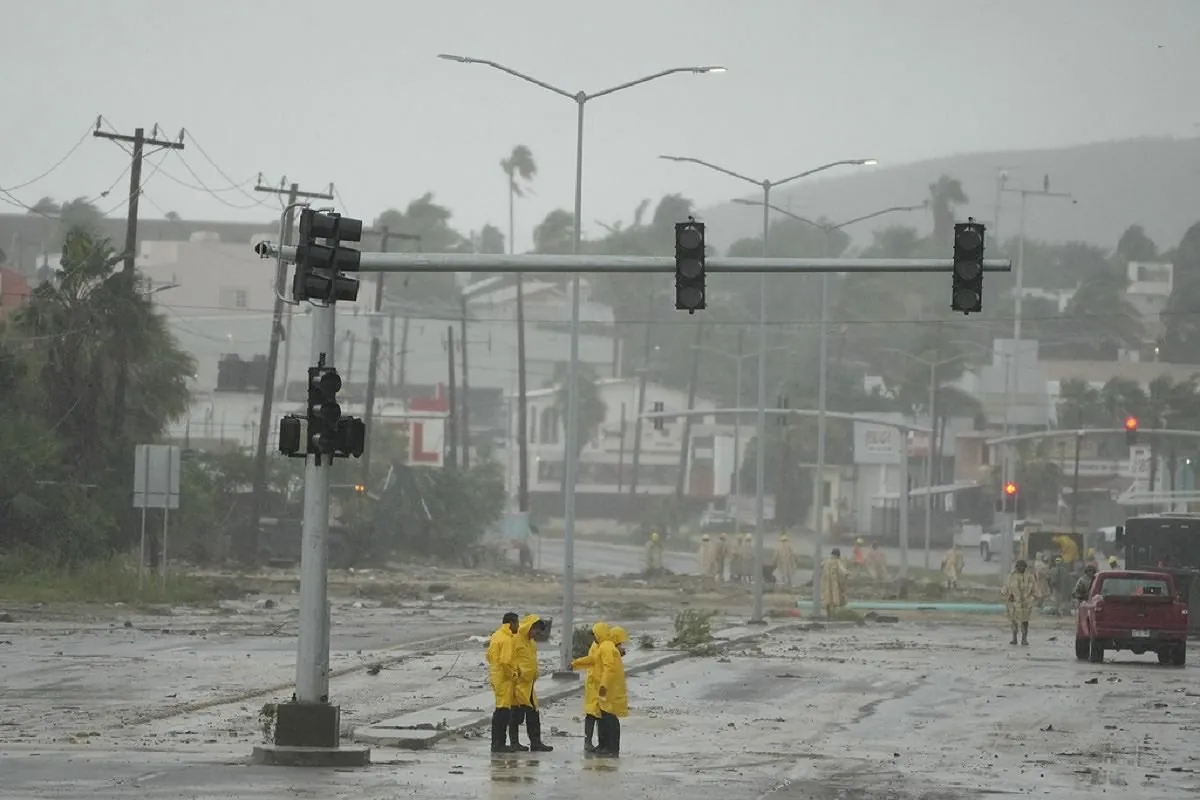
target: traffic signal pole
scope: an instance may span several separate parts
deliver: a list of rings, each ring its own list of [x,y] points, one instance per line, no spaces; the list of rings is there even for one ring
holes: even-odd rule
[[[328,670],[329,653],[327,644],[322,653],[322,644],[328,641],[327,569],[329,518],[329,493],[332,458],[321,455],[308,455],[306,459],[302,534],[301,541],[301,572],[299,592],[299,633],[298,638],[295,701],[307,704],[328,704]],[[335,348],[335,305],[312,304],[313,332],[311,366],[333,367]]]

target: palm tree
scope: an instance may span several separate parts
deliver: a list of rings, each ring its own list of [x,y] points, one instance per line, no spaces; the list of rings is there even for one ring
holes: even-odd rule
[[[936,244],[942,247],[950,247],[955,219],[955,207],[968,203],[969,199],[958,179],[943,174],[937,181],[929,186],[930,196],[930,208],[933,219],[933,231],[931,237]]]
[[[528,509],[527,386],[523,276],[518,272],[516,284],[516,309],[518,376],[518,510],[525,513]],[[524,196],[530,182],[536,177],[537,167],[529,147],[517,144],[509,155],[499,163],[508,180],[509,211],[508,248],[510,254],[514,253],[515,225],[515,198]]]

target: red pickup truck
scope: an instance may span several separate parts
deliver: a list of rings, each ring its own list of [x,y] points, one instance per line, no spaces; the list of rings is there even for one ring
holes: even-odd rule
[[[1095,577],[1087,598],[1077,608],[1076,658],[1094,663],[1103,663],[1105,650],[1129,650],[1138,655],[1152,651],[1157,654],[1159,663],[1181,667],[1185,665],[1188,621],[1188,605],[1178,596],[1173,577],[1165,572],[1123,570],[1102,572]]]

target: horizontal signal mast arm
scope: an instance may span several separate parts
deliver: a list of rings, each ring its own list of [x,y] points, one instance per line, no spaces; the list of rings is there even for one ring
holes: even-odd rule
[[[607,256],[603,255],[524,255],[369,253],[363,252],[358,271],[416,273],[425,272],[545,273],[674,273],[676,266],[674,257]],[[739,258],[715,257],[706,259],[706,272],[735,274],[844,272],[849,273],[948,273],[953,271],[953,259],[821,258]],[[295,261],[296,248],[262,241],[254,247],[262,258],[281,257],[285,261]],[[1011,259],[994,259],[983,262],[986,272],[1011,272]]]

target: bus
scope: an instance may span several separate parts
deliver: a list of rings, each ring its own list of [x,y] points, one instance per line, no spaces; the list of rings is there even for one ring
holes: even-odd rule
[[[1163,571],[1173,575],[1179,592],[1191,608],[1200,609],[1200,514],[1186,513],[1163,513],[1142,515],[1127,519],[1124,526],[1117,526],[1116,545],[1123,550],[1125,568]],[[1189,635],[1200,633],[1200,614],[1189,616]]]

